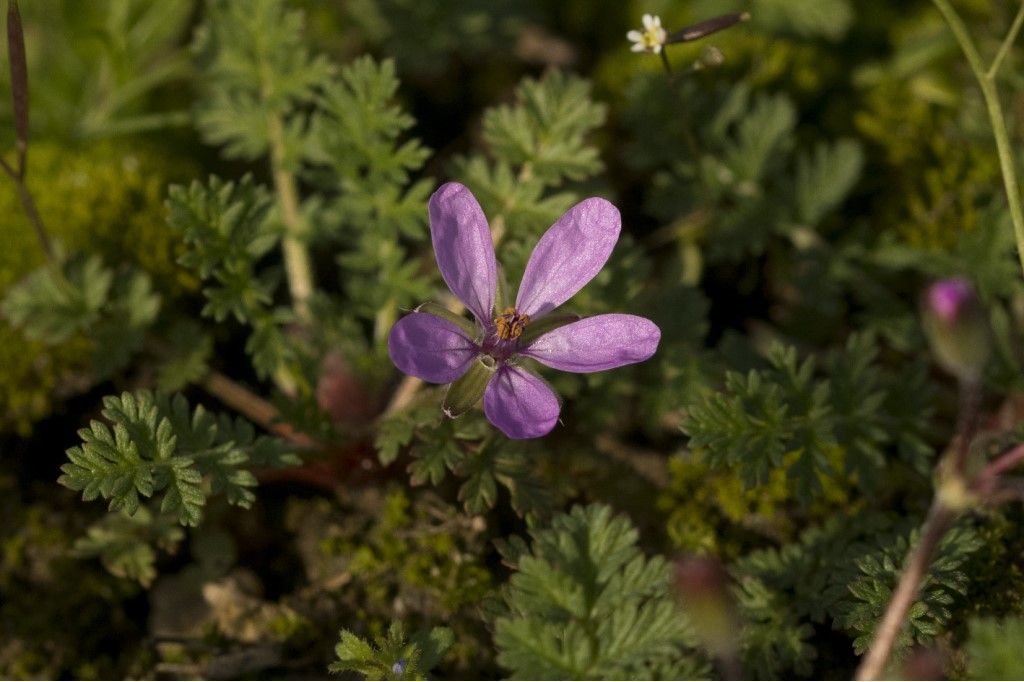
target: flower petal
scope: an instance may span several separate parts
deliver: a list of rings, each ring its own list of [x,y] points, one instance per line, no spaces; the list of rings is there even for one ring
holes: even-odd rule
[[[479,204],[469,189],[459,183],[451,182],[440,187],[429,200],[429,214],[433,248],[442,277],[451,290],[484,325],[491,322],[497,281],[497,268],[492,238],[486,218]]]
[[[493,376],[486,389],[484,396],[484,411],[489,421],[511,439],[526,439],[539,437],[549,433],[557,421],[560,411],[559,401],[552,389],[540,378],[520,368],[506,365]]]
[[[625,314],[605,314],[583,319],[557,328],[539,337],[521,353],[533,358],[550,367],[564,371],[580,373],[596,372],[644,361],[651,357],[657,349],[661,334],[658,326],[646,318]]]
[[[527,264],[518,294],[516,307],[520,313],[528,315],[534,319],[547,313],[573,296],[601,270],[611,253],[618,238],[621,227],[620,212],[606,199],[594,197],[580,202],[570,209],[541,237]]]
[[[630,30],[626,35],[627,40],[633,42],[639,42],[643,40],[643,35],[640,31],[636,30]]]
[[[401,371],[429,382],[441,384],[449,383],[463,375],[479,352],[478,347],[457,325],[430,314],[422,312],[412,312],[398,321],[391,330],[388,340],[388,349],[391,360]]]

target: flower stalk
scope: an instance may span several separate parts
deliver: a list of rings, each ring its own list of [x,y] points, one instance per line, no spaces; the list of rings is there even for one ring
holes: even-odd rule
[[[29,133],[29,101],[26,58],[23,27],[17,0],[10,0],[6,20],[6,26],[13,112],[14,112],[16,161],[13,166],[0,156],[0,166],[14,183],[19,200],[33,228],[42,249],[51,263],[56,263],[56,253],[48,235],[33,198],[26,184],[27,156]]]
[[[988,465],[967,482],[964,475],[969,469],[970,444],[977,426],[981,384],[976,377],[961,375],[961,405],[957,440],[940,466],[944,479],[937,492],[923,529],[921,541],[909,554],[902,574],[870,647],[857,672],[856,680],[878,679],[882,675],[896,641],[938,546],[955,519],[969,505],[979,499],[994,504],[1021,497],[1012,480],[1000,487],[999,476],[1024,460],[1024,449],[1018,447]],[[957,40],[980,87],[993,130],[1022,269],[1024,271],[1024,213],[1013,153],[996,83],[998,71],[1024,24],[1024,1],[1020,7],[1012,25],[990,65],[986,68],[974,42],[960,16],[947,0],[933,0]]]
[[[971,476],[970,447],[979,422],[981,389],[978,383],[970,379],[961,379],[960,408],[957,433],[938,469],[938,486],[918,543],[908,554],[901,575],[867,653],[857,671],[856,680],[872,680],[881,678],[900,633],[906,625],[906,617],[918,594],[938,547],[956,519],[963,513],[978,503],[997,504],[1019,498],[1019,494],[1008,495],[1006,487],[1001,487],[999,477],[1024,460],[1024,446],[1019,446],[990,463],[975,475]]]
[[[958,513],[949,507],[937,496],[933,502],[924,525],[920,542],[912,549],[906,560],[904,569],[884,615],[875,632],[875,638],[856,675],[856,680],[870,680],[879,679],[891,654],[893,646],[905,624],[906,616],[914,601],[937,549]]]
[[[1012,26],[1003,41],[999,50],[990,65],[986,67],[962,19],[948,0],[933,0],[957,40],[980,87],[993,131],[1017,246],[1019,261],[1024,272],[1024,212],[1013,152],[1002,106],[996,84],[998,71],[1024,22],[1024,2],[1022,2]]]

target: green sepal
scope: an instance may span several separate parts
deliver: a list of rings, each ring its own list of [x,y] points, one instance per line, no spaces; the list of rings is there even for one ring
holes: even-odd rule
[[[473,322],[462,316],[435,302],[426,302],[417,307],[415,311],[429,314],[452,323],[465,332],[468,338],[473,339],[478,335],[478,331]]]
[[[565,313],[567,314],[548,315],[534,322],[532,321],[528,324],[518,340],[521,347],[526,347],[542,335],[555,329],[565,325],[582,319],[580,315]]]
[[[442,407],[446,416],[450,418],[458,417],[476,405],[482,397],[489,381],[497,369],[497,363],[489,355],[480,355],[471,365],[468,371],[460,378],[451,384],[445,397]]]

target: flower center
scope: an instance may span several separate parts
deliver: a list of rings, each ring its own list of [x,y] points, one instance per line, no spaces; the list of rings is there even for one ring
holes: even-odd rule
[[[647,29],[642,32],[642,45],[648,50],[655,50],[655,48],[659,48],[665,41],[665,32],[661,27],[651,29]]]
[[[496,334],[500,340],[509,340],[518,338],[523,332],[525,328],[530,322],[530,317],[525,314],[521,314],[513,307],[507,307],[502,314],[494,319],[494,323],[496,327]]]

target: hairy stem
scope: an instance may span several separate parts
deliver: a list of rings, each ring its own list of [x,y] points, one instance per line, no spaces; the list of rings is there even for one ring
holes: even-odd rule
[[[282,245],[286,275],[296,314],[302,322],[310,322],[309,300],[313,292],[313,285],[311,261],[305,241],[305,227],[299,203],[297,183],[294,173],[287,169],[285,157],[284,124],[280,115],[272,113],[267,116],[268,135],[273,179],[285,228]]]
[[[990,67],[986,69],[981,57],[963,21],[948,0],[932,0],[943,16],[959,44],[980,87],[989,116],[995,139],[1011,217],[1013,224],[1021,266],[1024,270],[1024,215],[1013,153],[1003,111],[995,81],[996,73],[1024,20],[1024,4]]]
[[[933,503],[923,528],[921,540],[911,551],[907,558],[902,574],[883,617],[876,630],[870,650],[858,669],[856,680],[872,680],[880,678],[897,639],[905,624],[906,616],[916,597],[936,550],[957,514],[937,498]]]

